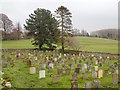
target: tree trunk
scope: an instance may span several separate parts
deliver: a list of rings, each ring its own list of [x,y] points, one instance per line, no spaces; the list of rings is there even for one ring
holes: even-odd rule
[[[39,50],[42,50],[42,45],[39,45]]]

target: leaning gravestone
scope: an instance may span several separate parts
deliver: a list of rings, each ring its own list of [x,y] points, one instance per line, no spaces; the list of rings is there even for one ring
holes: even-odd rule
[[[36,68],[34,67],[30,67],[30,74],[35,74],[36,72]]]
[[[103,70],[99,70],[98,73],[98,78],[104,77],[103,76]]]
[[[39,78],[45,78],[45,70],[40,70],[39,73]]]
[[[88,88],[90,89],[92,87],[92,83],[90,82],[86,82],[85,84],[85,88]],[[87,90],[88,90],[88,89],[87,89]]]
[[[114,73],[112,75],[112,83],[114,84],[118,84],[118,75]]]
[[[58,83],[59,81],[59,76],[57,75],[58,76],[54,76],[52,79],[52,83]]]
[[[94,88],[100,88],[100,81],[98,80],[94,80]]]
[[[97,78],[97,72],[93,71],[92,74],[92,78]]]

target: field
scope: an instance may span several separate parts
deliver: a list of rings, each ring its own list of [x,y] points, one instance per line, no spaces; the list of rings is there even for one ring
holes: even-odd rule
[[[3,70],[4,73],[3,78],[4,79],[9,82],[11,82],[13,88],[71,88],[72,73],[73,74],[75,70],[75,67],[77,67],[78,64],[81,64],[81,68],[85,63],[88,63],[88,65],[92,65],[92,66],[91,70],[94,71],[94,66],[98,66],[99,66],[99,68],[99,70],[102,69],[104,73],[104,70],[108,70],[108,75],[103,75],[103,77],[101,78],[92,78],[91,71],[87,70],[84,72],[88,73],[88,77],[87,79],[83,79],[83,75],[82,70],[80,67],[80,71],[78,74],[78,87],[81,88],[85,88],[85,83],[89,81],[92,83],[92,88],[94,88],[93,81],[95,80],[99,80],[100,82],[100,88],[117,88],[118,86],[117,84],[113,84],[112,81],[112,74],[108,62],[111,62],[112,68],[115,68],[115,64],[119,62],[118,61],[117,58],[112,57],[108,58],[103,58],[101,62],[102,62],[102,66],[101,66],[98,65],[100,64],[95,64],[96,60],[100,60],[100,56],[92,56],[91,54],[89,55],[84,55],[85,57],[83,58],[81,53],[78,55],[72,55],[68,54],[66,55],[62,55],[58,52],[42,52],[28,51],[30,50],[26,51],[22,50],[24,51],[4,51],[3,56],[3,61],[4,59],[7,64],[7,67],[4,67]],[[46,65],[47,65],[45,70],[46,74],[45,73],[46,77],[45,78],[39,79],[39,71],[42,70],[42,63],[46,63]],[[57,73],[57,69],[62,69],[63,71],[63,72],[62,76],[59,76],[59,81],[56,83],[52,83],[52,80],[54,76],[58,75]],[[36,67],[36,73],[32,75],[29,72],[30,67],[27,65],[27,61],[30,60],[32,61],[31,67]],[[49,67],[46,60],[46,57],[50,57],[49,60],[50,62],[51,60],[53,64],[54,62],[54,67],[51,73],[50,71],[49,73],[48,68]],[[64,66],[68,67],[66,68],[71,68],[71,70],[70,74],[67,75],[63,67]],[[38,64],[39,64],[37,68],[35,65],[35,58],[34,58],[37,54]],[[54,59],[55,58],[59,59],[58,60],[59,63],[56,66]],[[73,68],[72,68],[68,65],[71,64],[74,66]],[[16,56],[18,52],[20,53],[18,58],[17,56]],[[64,60],[63,62],[59,62],[62,58]],[[113,71],[116,70],[117,69],[113,69]],[[13,61],[13,62],[11,61],[12,59]],[[113,72],[115,73],[117,71]],[[70,57],[70,62],[69,60]],[[89,59],[92,58],[91,60]],[[24,59],[23,57],[24,55]]]
[[[83,51],[98,52],[115,53],[116,55],[118,52],[118,41],[114,40],[106,39],[99,38],[89,37],[74,37],[77,42],[76,48],[79,47],[80,47],[80,50]],[[2,44],[2,48],[18,48],[16,49],[21,48],[19,49],[24,48],[36,48],[31,44],[31,40],[29,39],[27,40],[22,40],[8,41],[3,41]],[[71,47],[67,48],[69,47],[66,48],[69,49],[74,49]],[[58,48],[60,48],[59,45]]]

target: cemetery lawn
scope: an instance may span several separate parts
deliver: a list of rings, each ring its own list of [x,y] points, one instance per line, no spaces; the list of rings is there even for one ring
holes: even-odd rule
[[[117,40],[105,39],[101,38],[89,37],[83,37],[75,36],[77,37],[73,37],[77,42],[76,48],[80,48],[80,51],[84,51],[97,52],[101,52],[112,53],[117,54],[118,52],[118,42]],[[27,39],[29,40],[18,40],[4,41],[2,43],[2,48],[6,48],[4,49],[11,48],[19,49],[28,48],[37,48],[31,44],[31,39]],[[66,49],[71,49],[69,50],[75,49],[71,47],[67,47]],[[56,47],[59,49],[60,47],[61,46]]]

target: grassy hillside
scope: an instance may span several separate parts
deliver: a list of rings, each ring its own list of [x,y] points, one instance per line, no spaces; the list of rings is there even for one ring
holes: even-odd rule
[[[104,39],[100,38],[88,37],[74,37],[74,41],[75,40],[77,41],[77,45],[74,46],[80,47],[80,50],[85,51],[100,52],[105,52],[114,53],[118,53],[118,42],[116,40]],[[31,44],[31,40],[15,40],[13,41],[3,41],[2,44],[2,48],[36,48]],[[70,47],[69,49],[74,49]]]

